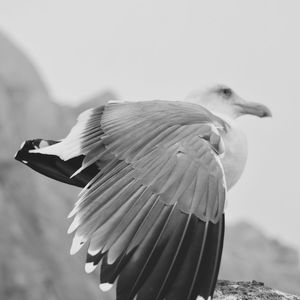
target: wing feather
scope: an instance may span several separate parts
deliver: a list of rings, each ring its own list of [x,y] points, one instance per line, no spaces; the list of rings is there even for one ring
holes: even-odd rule
[[[121,299],[132,299],[150,274],[155,266],[168,240],[168,236],[164,234],[171,219],[174,219],[173,214],[179,211],[175,209],[176,205],[171,206],[163,206],[160,210],[159,216],[154,223],[151,219],[151,230],[147,233],[143,230],[141,230],[144,234],[146,233],[146,237],[139,241],[138,247],[127,264],[121,272],[118,280],[117,289],[117,296]]]
[[[62,142],[39,150],[41,154],[56,155],[65,160],[80,155],[84,155],[82,166],[74,173],[75,177],[90,166],[97,164],[99,172],[88,182],[69,216],[74,218],[68,232],[75,232],[71,253],[76,252],[88,241],[87,270],[92,270],[101,262],[101,283],[112,283],[117,280],[117,300],[144,299],[195,299],[197,295],[207,297],[212,295],[219,268],[224,230],[223,217],[226,187],[224,172],[218,156],[223,146],[217,128],[226,128],[222,122],[202,107],[194,104],[154,101],[150,103],[115,103],[83,113],[79,118],[77,124]]]

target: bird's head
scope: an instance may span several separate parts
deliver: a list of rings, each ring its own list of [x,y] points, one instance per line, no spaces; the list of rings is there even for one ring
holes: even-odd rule
[[[270,109],[264,105],[254,102],[249,102],[245,100],[238,95],[230,88],[224,85],[215,85],[205,91],[198,97],[196,102],[204,106],[213,113],[222,117],[226,117],[230,119],[235,119],[242,115],[249,114],[257,116],[262,118],[272,116]]]

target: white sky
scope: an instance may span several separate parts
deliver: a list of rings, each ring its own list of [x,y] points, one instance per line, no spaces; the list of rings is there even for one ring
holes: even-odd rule
[[[106,88],[112,88],[124,99],[135,100],[154,99],[182,99],[191,91],[200,88],[210,82],[227,83],[246,99],[265,103],[272,109],[274,118],[261,120],[249,116],[240,122],[249,137],[249,157],[246,170],[240,182],[229,195],[229,205],[227,211],[227,221],[246,219],[257,224],[270,234],[300,248],[300,216],[299,135],[300,43],[300,0],[260,0],[194,1],[156,0],[146,1],[138,0],[114,1],[86,0],[82,1],[68,0],[0,0],[0,28],[17,42],[35,62],[55,98],[64,103],[76,103],[82,99]]]

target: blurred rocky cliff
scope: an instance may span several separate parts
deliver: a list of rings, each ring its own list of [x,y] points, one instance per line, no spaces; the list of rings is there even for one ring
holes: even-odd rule
[[[0,299],[40,300],[45,299],[100,299],[98,285],[92,276],[88,276],[84,273],[83,254],[73,257],[69,256],[70,238],[66,233],[69,222],[66,217],[72,206],[78,190],[74,188],[54,182],[36,174],[14,161],[14,154],[24,140],[34,137],[48,136],[54,139],[63,137],[74,122],[77,114],[74,109],[61,106],[52,101],[48,91],[36,70],[28,59],[4,36],[0,35],[0,182]],[[104,299],[110,299],[109,295]]]
[[[14,299],[35,300],[61,299],[65,300],[98,299],[113,299],[110,294],[103,295],[98,288],[98,276],[84,274],[84,251],[74,257],[69,255],[71,237],[66,234],[69,222],[66,217],[75,200],[78,189],[52,181],[33,172],[13,159],[14,154],[24,140],[39,137],[58,139],[65,136],[69,128],[74,124],[77,114],[88,107],[99,105],[109,99],[116,98],[113,92],[108,92],[95,96],[79,107],[70,107],[62,106],[53,101],[50,94],[37,71],[28,58],[9,40],[0,33],[0,205],[0,299],[10,300]],[[300,294],[300,273],[296,251],[268,238],[259,231],[245,223],[227,228],[224,254],[221,273],[223,279],[264,281],[268,285],[282,290]]]

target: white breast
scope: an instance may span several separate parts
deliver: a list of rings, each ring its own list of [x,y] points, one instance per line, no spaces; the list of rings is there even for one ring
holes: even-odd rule
[[[228,191],[239,179],[244,169],[246,163],[247,157],[247,143],[246,136],[239,130],[233,125],[232,125],[228,132],[223,134],[222,135],[225,147],[225,151],[223,156],[221,159],[222,164],[224,169],[226,180]]]

